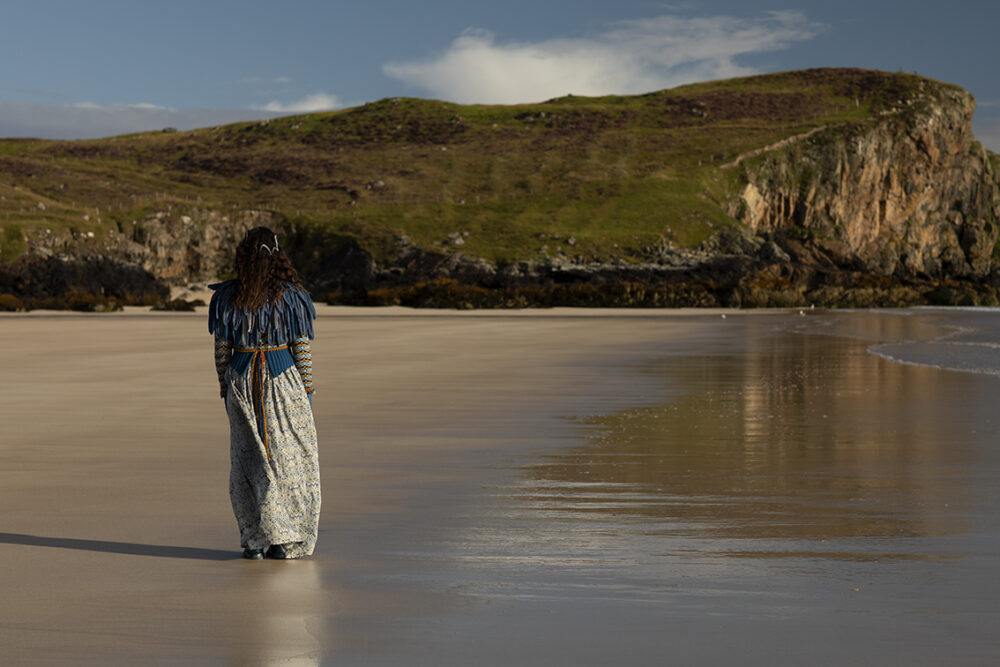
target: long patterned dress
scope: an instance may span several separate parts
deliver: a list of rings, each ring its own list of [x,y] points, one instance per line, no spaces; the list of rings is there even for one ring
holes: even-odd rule
[[[316,431],[311,406],[313,389],[310,344],[315,313],[309,294],[289,284],[276,302],[251,312],[234,306],[237,281],[231,280],[209,286],[215,290],[209,308],[209,332],[215,335],[215,357],[221,392],[230,422],[230,497],[240,532],[242,548],[265,549],[272,545],[283,545],[289,559],[312,554],[316,541],[321,500]]]

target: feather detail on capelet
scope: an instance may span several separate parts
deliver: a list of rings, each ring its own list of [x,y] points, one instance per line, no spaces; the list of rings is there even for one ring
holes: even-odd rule
[[[299,337],[315,338],[312,320],[317,316],[308,292],[287,283],[285,289],[275,303],[266,303],[256,310],[250,311],[235,306],[234,302],[239,281],[232,279],[208,286],[214,291],[209,307],[208,332],[229,340],[237,345],[252,346],[262,343],[269,345],[283,345]]]

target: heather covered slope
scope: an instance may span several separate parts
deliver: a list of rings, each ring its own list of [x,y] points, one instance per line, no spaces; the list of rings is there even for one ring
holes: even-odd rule
[[[576,282],[611,284],[625,278],[657,283],[677,279],[672,268],[709,276],[722,258],[743,258],[723,270],[734,285],[772,265],[810,269],[777,271],[782,280],[822,282],[815,270],[853,271],[918,280],[987,280],[994,266],[998,205],[996,158],[980,147],[971,135],[972,97],[957,87],[911,75],[860,70],[818,69],[698,84],[636,96],[564,97],[533,105],[473,106],[406,98],[388,99],[347,110],[181,132],[161,132],[76,142],[0,141],[0,258],[59,256],[83,263],[96,256],[147,270],[164,282],[205,280],[227,272],[231,244],[252,223],[279,226],[315,291],[355,292],[445,278],[485,288],[549,284],[554,270]]]

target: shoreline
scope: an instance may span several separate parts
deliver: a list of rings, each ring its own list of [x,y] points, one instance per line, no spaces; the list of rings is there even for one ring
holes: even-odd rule
[[[694,316],[703,315],[716,316],[720,315],[733,316],[757,314],[770,315],[802,312],[809,313],[810,308],[700,308],[692,307],[670,308],[622,308],[548,307],[509,309],[485,309],[417,308],[402,306],[348,306],[314,303],[318,317],[456,317],[479,318],[540,317],[592,317],[597,318]],[[199,306],[191,312],[156,311],[147,306],[125,306],[122,310],[109,312],[87,312],[63,310],[35,310],[24,312],[0,312],[0,318],[23,319],[36,317],[97,317],[116,318],[141,316],[203,318],[207,317],[207,306]],[[839,312],[816,308],[810,312]],[[871,309],[855,309],[862,312]],[[844,313],[853,309],[843,309]]]

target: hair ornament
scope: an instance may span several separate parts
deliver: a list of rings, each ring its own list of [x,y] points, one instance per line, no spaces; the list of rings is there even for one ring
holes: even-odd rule
[[[279,250],[278,239],[276,235],[274,235],[274,244],[273,248],[267,245],[262,243],[258,249],[258,253],[266,250],[270,255]]]

